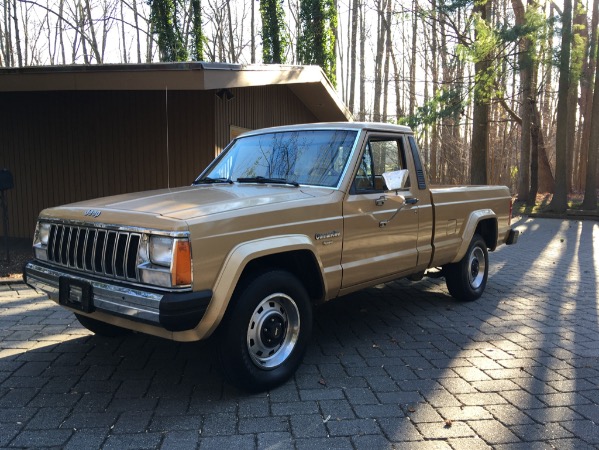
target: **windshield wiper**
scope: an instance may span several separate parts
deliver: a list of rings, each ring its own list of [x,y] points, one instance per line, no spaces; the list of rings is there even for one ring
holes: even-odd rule
[[[217,178],[205,177],[194,181],[193,185],[202,184],[209,184],[224,183],[233,184],[233,180],[226,178]]]
[[[301,186],[295,181],[290,181],[283,178],[271,178],[260,176],[253,177],[239,178],[236,181],[240,183],[253,183],[284,184],[291,185],[297,187]]]

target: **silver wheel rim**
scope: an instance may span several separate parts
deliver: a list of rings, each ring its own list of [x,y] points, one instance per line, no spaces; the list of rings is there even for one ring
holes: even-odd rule
[[[279,366],[289,357],[297,342],[300,329],[300,317],[298,307],[292,298],[282,293],[275,293],[262,300],[253,312],[248,325],[247,334],[247,348],[253,362],[256,366],[262,369],[273,369]]]
[[[468,269],[468,278],[470,286],[474,289],[478,289],[482,285],[486,269],[486,263],[483,249],[479,247],[475,247],[472,251],[469,258]]]

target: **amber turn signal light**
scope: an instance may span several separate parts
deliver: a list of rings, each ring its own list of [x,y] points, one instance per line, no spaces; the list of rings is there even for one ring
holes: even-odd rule
[[[191,249],[190,242],[186,240],[176,240],[174,247],[173,263],[172,272],[172,281],[174,286],[189,285],[192,283],[191,256]]]

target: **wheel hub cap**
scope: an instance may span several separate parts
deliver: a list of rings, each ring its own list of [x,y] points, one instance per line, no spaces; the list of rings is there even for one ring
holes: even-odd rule
[[[286,324],[281,316],[274,314],[266,318],[262,327],[261,334],[261,339],[265,346],[272,348],[277,346],[283,341],[285,332],[285,328]]]
[[[267,297],[260,302],[254,311],[248,324],[246,341],[248,351],[253,363],[261,369],[268,370],[274,369],[282,364],[291,354],[298,340],[300,329],[300,315],[299,310],[294,300],[284,293],[276,293]]]
[[[469,259],[470,266],[470,270],[468,274],[468,279],[470,286],[474,289],[478,289],[482,284],[485,276],[486,266],[485,256],[483,250],[479,247],[475,247],[470,254]]]
[[[471,271],[472,278],[475,278],[478,274],[480,265],[478,260],[476,259],[472,262]]]

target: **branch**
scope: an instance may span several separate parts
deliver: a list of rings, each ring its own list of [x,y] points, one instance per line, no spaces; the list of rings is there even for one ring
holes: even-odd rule
[[[67,20],[64,16],[45,6],[33,0],[18,0],[18,2],[30,4],[39,7],[52,14],[74,29],[78,29],[79,25],[75,25],[71,22]],[[147,32],[147,31],[140,27],[127,21],[111,15],[110,15],[100,19],[94,19],[92,22],[90,19],[90,23],[99,21],[104,20],[112,20],[117,21],[129,26],[134,29],[141,32],[147,36],[151,34]],[[90,38],[85,34],[85,39],[91,44]],[[147,20],[143,17],[139,13],[138,16],[145,20]]]
[[[520,125],[522,125],[522,118],[514,111],[510,107],[507,103],[507,102],[503,96],[498,96],[497,99],[499,103],[512,118],[514,121]]]

